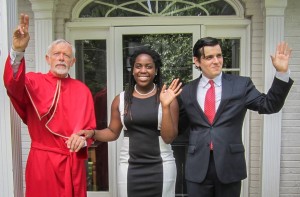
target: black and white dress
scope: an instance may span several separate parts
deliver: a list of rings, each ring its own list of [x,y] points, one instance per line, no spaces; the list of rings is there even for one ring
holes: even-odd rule
[[[120,101],[119,108],[124,131],[124,135],[120,152],[120,156],[118,176],[118,197],[175,197],[176,172],[176,166],[171,145],[164,143],[160,135],[160,130],[162,114],[161,108],[158,102],[156,102],[156,95],[143,99],[133,97],[132,99],[131,112],[124,116],[124,91],[120,95]]]

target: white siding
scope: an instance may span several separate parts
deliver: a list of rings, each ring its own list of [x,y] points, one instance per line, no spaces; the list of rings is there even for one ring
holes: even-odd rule
[[[251,27],[251,64],[251,77],[255,86],[261,91],[263,90],[263,68],[262,64],[263,60],[262,48],[263,40],[263,18],[260,0],[245,0],[245,15],[251,17]],[[249,178],[249,197],[256,197],[261,195],[261,145],[262,141],[261,137],[262,127],[262,116],[255,112],[250,112],[250,158],[248,180]]]
[[[24,0],[18,0],[18,7],[19,13],[24,13],[28,15],[29,15],[30,19],[29,23],[29,27],[30,41],[25,53],[26,67],[26,72],[33,72],[35,71],[35,67],[34,62],[35,62],[34,53],[34,30],[33,13],[31,9],[31,4],[28,0],[22,1]],[[22,161],[23,177],[23,181],[24,191],[26,187],[25,180],[25,169],[28,155],[30,147],[30,139],[27,127],[25,124],[21,123],[21,130],[22,150]]]
[[[288,96],[287,101],[283,109],[282,124],[282,129],[281,168],[280,193],[281,197],[300,197],[300,68],[299,64],[300,56],[300,0],[288,0],[288,4],[285,13],[285,39],[293,50],[292,53],[292,58],[290,62],[291,77],[295,80],[294,84],[289,95]]]
[[[1,98],[0,107],[0,153],[1,157],[0,162],[0,191],[1,195],[8,196],[14,191],[13,178],[13,154],[12,156],[13,151],[10,143],[8,143],[12,140],[11,131],[10,133],[11,127],[10,120],[10,102],[6,94],[6,89],[4,88],[4,84],[2,78],[3,74],[3,70],[7,55],[8,55],[8,47],[9,43],[7,38],[9,33],[7,28],[9,24],[9,18],[7,12],[8,2],[0,0],[0,27],[1,31],[0,44],[0,61],[1,67],[0,74],[1,78],[0,85],[0,100]]]
[[[69,21],[71,17],[72,9],[78,1],[79,0],[63,0],[65,1],[60,1],[57,6],[57,12],[55,16],[56,16],[55,27],[54,32],[55,30],[55,38],[65,38],[65,22]]]

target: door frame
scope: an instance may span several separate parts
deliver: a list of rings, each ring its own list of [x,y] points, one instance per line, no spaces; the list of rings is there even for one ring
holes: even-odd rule
[[[115,44],[114,49],[114,53],[116,70],[123,71],[123,56],[122,47],[119,43],[123,43],[122,38],[123,35],[148,34],[161,34],[184,33],[193,33],[193,44],[201,37],[209,36],[219,38],[233,38],[240,39],[240,75],[245,76],[250,76],[250,23],[244,25],[238,26],[234,25],[230,25],[220,28],[220,25],[200,25],[158,26],[129,26],[113,27],[115,33],[114,36]],[[250,138],[249,134],[250,120],[249,114],[247,111],[244,121],[242,136],[245,149],[245,155],[247,170],[247,174],[249,174],[249,160]],[[116,72],[115,78],[117,86],[115,91],[119,92],[123,91],[123,72]],[[247,178],[242,181],[241,197],[248,197],[248,191],[249,183]],[[193,65],[193,79],[197,78],[200,74],[198,70]],[[117,154],[119,157],[119,152],[121,145],[121,137],[117,141]]]
[[[75,46],[75,40],[106,40],[107,62],[107,79],[112,79],[113,75],[115,72],[115,68],[108,65],[114,65],[114,61],[112,53],[113,39],[111,39],[111,33],[109,28],[102,27],[86,28],[82,28],[82,26],[78,26],[68,22],[66,29],[66,39],[71,42],[72,45]],[[108,162],[109,170],[108,168],[109,184],[109,191],[87,191],[88,197],[112,197],[116,196],[117,188],[116,177],[117,176],[116,171],[117,167],[116,146],[116,142],[108,142]],[[107,80],[107,92],[108,122],[110,119],[110,107],[113,100],[115,96],[115,90],[116,84],[115,80]],[[76,78],[76,61],[75,66],[71,67],[70,72],[69,72],[72,78]]]
[[[220,25],[210,25],[205,27],[205,36],[228,38],[240,38],[240,53],[241,51],[240,58],[240,76],[250,76],[251,72],[250,66],[251,64],[251,58],[250,53],[251,49],[250,32],[250,22],[240,26],[233,25],[223,26],[220,32]],[[243,124],[242,139],[244,144],[245,150],[246,167],[248,178],[249,174],[250,165],[249,167],[250,157],[250,120],[250,116],[248,111],[245,116]],[[242,181],[241,197],[249,197],[249,179],[247,178]]]
[[[185,25],[181,23],[180,25],[166,25],[160,26],[156,25],[148,26],[143,26],[136,23],[132,26],[128,26],[129,22],[126,26],[119,25],[109,26],[114,24],[101,24],[92,22],[92,23],[80,21],[66,23],[66,39],[74,44],[75,40],[94,39],[105,39],[107,42],[107,80],[107,90],[108,122],[110,119],[110,106],[115,96],[123,90],[123,72],[119,72],[123,70],[122,48],[119,43],[122,43],[122,35],[127,34],[160,34],[183,33],[193,33],[193,44],[200,38],[206,36],[229,38],[240,38],[241,42],[240,75],[246,76],[250,76],[250,20],[238,20],[238,22],[234,24],[228,21],[224,22],[221,24],[210,19],[211,23],[206,21],[201,25],[199,19],[194,25]],[[121,137],[117,141],[108,143],[109,181],[109,192],[88,192],[88,197],[95,197],[100,195],[102,197],[113,197],[117,196],[117,175],[119,152],[121,144]],[[249,175],[249,152],[250,148],[249,143],[249,132],[250,122],[249,114],[247,113],[244,121],[243,134],[243,140],[245,147],[245,152],[247,168],[247,172]],[[248,197],[248,188],[249,186],[248,179],[244,179],[242,183],[241,197]],[[197,78],[200,73],[193,66],[193,78]],[[70,75],[75,78],[76,75],[74,67],[70,71]]]

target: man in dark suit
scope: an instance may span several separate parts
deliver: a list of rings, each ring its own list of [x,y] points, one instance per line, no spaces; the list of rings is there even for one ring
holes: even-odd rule
[[[242,128],[244,119],[247,109],[257,111],[261,114],[268,114],[275,113],[281,110],[288,93],[294,81],[289,78],[289,73],[288,62],[290,57],[291,51],[287,44],[283,42],[278,45],[274,56],[271,56],[272,62],[276,70],[276,75],[272,85],[267,94],[260,93],[255,87],[252,81],[249,77],[244,77],[226,74],[222,72],[223,59],[221,47],[217,39],[208,37],[199,40],[194,44],[193,53],[195,66],[202,71],[200,77],[192,81],[184,87],[179,99],[181,105],[180,114],[180,125],[181,129],[189,125],[189,144],[186,163],[186,179],[188,194],[189,197],[240,197],[241,181],[247,177],[246,170],[246,165],[244,153],[245,150],[242,141]]]

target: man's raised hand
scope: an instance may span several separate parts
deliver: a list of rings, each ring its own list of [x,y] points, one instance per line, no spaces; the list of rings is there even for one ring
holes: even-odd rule
[[[288,44],[284,42],[282,42],[277,45],[275,56],[273,56],[271,55],[272,62],[274,67],[275,67],[276,71],[281,72],[287,72],[288,69],[289,59],[291,55],[291,48],[289,48]]]
[[[16,30],[14,31],[13,36],[13,42],[12,46],[13,50],[20,52],[24,52],[26,48],[28,45],[30,37],[28,32],[29,26],[29,16],[24,14],[22,14],[20,15],[19,24]]]

